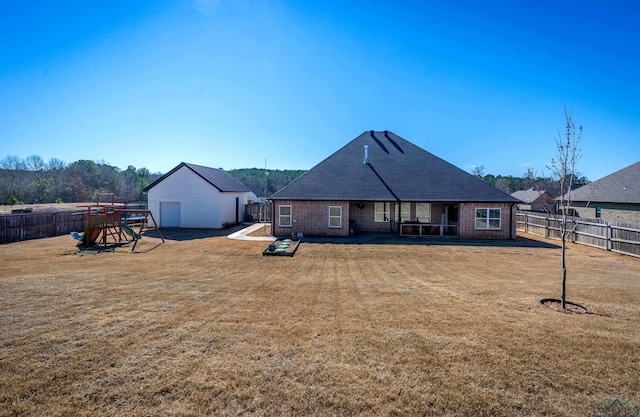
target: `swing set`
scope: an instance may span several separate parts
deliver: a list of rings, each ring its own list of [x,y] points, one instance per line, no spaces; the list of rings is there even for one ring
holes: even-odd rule
[[[134,242],[132,250],[134,250],[138,242],[142,237],[143,230],[156,230],[163,243],[164,239],[152,213],[146,209],[125,209],[124,204],[115,202],[115,195],[111,193],[97,193],[96,198],[96,204],[78,205],[86,209],[87,220],[84,235],[77,232],[71,232],[71,236],[78,241],[78,245],[89,246],[104,246]],[[107,197],[110,201],[100,201],[102,197]],[[149,227],[149,221],[153,222],[153,227]],[[133,226],[138,226],[137,232]]]

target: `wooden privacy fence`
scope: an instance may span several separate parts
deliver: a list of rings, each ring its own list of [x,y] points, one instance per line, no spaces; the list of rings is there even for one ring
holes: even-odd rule
[[[67,234],[73,231],[83,232],[86,221],[86,213],[80,214],[68,211],[62,211],[49,213],[40,212],[0,215],[0,243],[7,243],[19,241],[60,235]]]
[[[566,221],[570,223],[567,228],[569,232],[567,240],[573,242],[637,257],[640,257],[640,225],[605,221],[601,219],[584,219],[577,217],[568,217]],[[517,230],[556,239],[561,239],[560,228],[562,219],[544,214],[518,211],[516,215],[517,219]]]
[[[272,205],[267,203],[254,203],[250,204],[245,204],[245,221],[256,222],[254,221],[271,222]]]

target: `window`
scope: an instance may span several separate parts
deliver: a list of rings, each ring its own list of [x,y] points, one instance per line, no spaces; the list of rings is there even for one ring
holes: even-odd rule
[[[389,216],[390,204],[385,202],[376,202],[375,205],[375,219],[374,217],[375,222],[389,222]]]
[[[416,221],[417,221],[421,223],[431,223],[431,204],[429,203],[416,203]]]
[[[601,218],[601,213],[602,215],[601,211],[602,211],[601,207],[595,207],[595,217],[597,218]]]
[[[411,203],[406,202],[404,203],[396,203],[395,208],[395,221],[398,222],[400,221],[405,222],[410,221],[410,209]]]
[[[291,227],[291,216],[292,210],[291,206],[286,206],[282,205],[284,206],[279,206],[279,226],[282,227]]]
[[[478,229],[499,230],[501,227],[501,209],[497,208],[476,208],[475,228]]]
[[[340,206],[330,206],[329,209],[329,228],[341,228],[342,224],[342,207]]]

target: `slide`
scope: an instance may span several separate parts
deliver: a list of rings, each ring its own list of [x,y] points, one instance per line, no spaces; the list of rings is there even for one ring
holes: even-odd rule
[[[121,228],[128,234],[133,237],[134,240],[138,240],[142,238],[142,236],[134,231],[129,225],[124,222],[121,222]]]

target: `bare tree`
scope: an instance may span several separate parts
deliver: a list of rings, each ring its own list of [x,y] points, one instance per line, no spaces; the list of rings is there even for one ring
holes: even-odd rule
[[[37,155],[31,155],[27,157],[26,157],[24,161],[25,166],[27,170],[36,171],[44,171],[46,168],[46,164],[44,160],[41,156]]]
[[[21,170],[25,169],[24,161],[19,157],[15,155],[8,155],[0,161],[0,168],[8,170]]]
[[[484,177],[485,173],[485,167],[483,166],[474,166],[474,167],[471,173],[474,176],[480,179],[481,179]]]
[[[535,170],[531,167],[527,167],[527,171],[524,173],[523,178],[523,185],[525,189],[528,189],[534,186],[536,181],[536,174]]]
[[[565,118],[566,122],[564,134],[559,131],[556,140],[556,155],[547,167],[558,181],[560,188],[560,195],[558,198],[558,212],[553,214],[558,220],[561,243],[561,264],[562,268],[561,289],[561,302],[563,311],[566,307],[566,283],[567,277],[566,254],[566,241],[572,230],[568,221],[569,214],[569,210],[572,200],[572,191],[574,184],[577,163],[581,158],[581,151],[579,147],[583,129],[581,124],[577,129],[574,122],[572,113],[568,112],[565,105]]]
[[[67,164],[62,160],[57,158],[50,158],[47,164],[49,170],[62,170],[62,169],[66,168]]]

